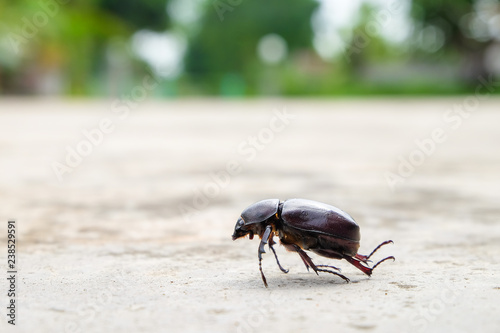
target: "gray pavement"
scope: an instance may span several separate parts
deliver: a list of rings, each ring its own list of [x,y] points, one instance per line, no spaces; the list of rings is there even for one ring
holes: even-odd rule
[[[465,97],[414,99],[306,100],[281,99],[237,101],[199,100],[150,101],[134,104],[115,101],[0,99],[0,256],[1,332],[487,332],[500,331],[500,207],[500,99]],[[334,205],[348,212],[360,224],[362,237],[360,253],[367,254],[379,243],[390,238],[396,243],[382,248],[373,260],[394,254],[396,261],[381,264],[370,279],[348,263],[311,255],[315,262],[339,266],[352,283],[348,283],[332,275],[308,273],[298,255],[276,247],[281,263],[291,271],[283,275],[270,252],[264,255],[263,267],[270,287],[264,288],[258,269],[257,240],[230,240],[238,216],[247,205],[265,198],[310,198]],[[16,219],[16,327],[8,324],[7,219]]]

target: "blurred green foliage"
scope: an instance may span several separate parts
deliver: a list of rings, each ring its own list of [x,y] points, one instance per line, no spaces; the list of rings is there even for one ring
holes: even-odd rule
[[[493,0],[413,0],[407,14],[408,23],[412,28],[407,40],[397,43],[386,39],[382,33],[371,33],[373,26],[385,24],[380,19],[385,9],[366,2],[348,26],[337,31],[342,40],[341,51],[329,57],[320,57],[313,22],[320,8],[317,0],[194,0],[190,1],[176,0],[0,0],[0,94],[121,95],[141,83],[146,75],[155,75],[160,84],[154,93],[158,95],[213,95],[236,96],[271,95],[305,95],[444,94],[473,92],[478,78],[500,73],[500,2]],[[182,67],[176,75],[162,76],[151,62],[136,51],[142,44],[137,42],[137,31],[150,31],[164,37],[166,32],[185,42]],[[265,61],[258,50],[266,35],[284,42],[284,56],[273,62]],[[153,49],[156,60],[170,57]],[[194,19],[181,19],[195,12],[200,14]],[[174,48],[170,43],[162,49]]]
[[[146,28],[163,29],[167,27],[165,0],[124,1],[120,3],[112,0],[41,0],[37,1],[25,0],[0,0],[0,40],[3,42],[0,47],[4,56],[0,58],[0,89],[16,93],[33,92],[37,76],[56,70],[64,73],[63,78],[67,83],[67,89],[62,92],[77,95],[91,94],[94,79],[99,77],[106,64],[105,58],[106,48],[112,38],[129,38],[137,29]]]
[[[129,25],[131,30],[142,29],[150,29],[160,31],[168,28],[170,22],[166,10],[167,1],[163,0],[148,0],[134,1],[112,0],[98,0],[96,2],[97,6]]]
[[[486,50],[495,42],[495,38],[489,33],[487,25],[493,16],[500,14],[494,6],[493,2],[489,1],[459,0],[414,0],[411,15],[417,25],[419,34],[426,29],[432,33],[441,35],[443,39],[443,46],[433,57],[445,57],[447,61],[457,61],[460,76],[464,83],[474,84],[479,76],[488,77],[488,71],[484,60]],[[480,8],[482,2],[486,6],[488,2],[492,4],[492,11],[488,14],[483,12],[490,10],[486,7]],[[482,28],[477,25],[478,23],[483,25],[483,31],[478,31]],[[491,16],[491,18],[479,16]]]
[[[256,93],[258,75],[266,70],[257,57],[256,47],[260,39],[264,36],[272,33],[281,36],[286,42],[289,51],[311,48],[311,42],[313,34],[310,19],[313,12],[317,6],[317,2],[313,0],[288,0],[285,8],[281,0],[255,0],[251,1],[243,1],[238,5],[234,7],[222,1],[209,3],[200,21],[202,28],[198,33],[191,38],[185,61],[186,72],[192,79],[192,84],[201,85],[204,91],[211,93],[241,94],[245,92]]]

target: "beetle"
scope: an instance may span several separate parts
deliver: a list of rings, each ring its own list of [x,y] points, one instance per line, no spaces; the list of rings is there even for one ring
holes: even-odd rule
[[[369,276],[378,265],[389,259],[396,259],[392,256],[386,257],[372,267],[368,266],[369,258],[381,247],[394,241],[388,240],[383,242],[379,245],[368,255],[357,254],[360,244],[360,228],[351,216],[338,208],[324,203],[305,199],[290,199],[283,201],[276,199],[266,199],[253,204],[244,209],[236,223],[232,237],[233,241],[239,238],[247,236],[251,239],[257,234],[261,240],[258,250],[259,268],[264,285],[269,287],[262,269],[262,254],[266,252],[263,247],[267,244],[274,254],[278,266],[282,272],[288,273],[288,269],[283,268],[273,247],[275,243],[272,236],[277,236],[282,244],[288,251],[297,252],[309,272],[310,267],[318,276],[318,272],[326,272],[339,276],[347,282],[351,281],[347,277],[339,273],[340,269],[336,267],[327,265],[316,265],[304,250],[310,251],[324,257],[340,260],[344,259]]]

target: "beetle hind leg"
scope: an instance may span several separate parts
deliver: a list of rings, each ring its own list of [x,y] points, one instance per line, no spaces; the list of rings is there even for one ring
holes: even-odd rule
[[[394,261],[395,261],[395,257],[394,256],[391,256],[387,257],[381,260],[376,264],[375,264],[372,268],[373,271],[378,265],[387,260],[392,259]]]
[[[350,263],[367,275],[370,276],[375,268],[380,264],[385,261],[391,259],[395,260],[396,259],[392,256],[387,257],[381,260],[371,268],[362,264],[360,260],[356,257],[350,257],[346,256],[345,259]]]
[[[378,249],[387,244],[394,243],[392,240],[387,240],[378,245],[368,256],[364,255],[356,254],[354,258],[364,263],[368,263],[369,259]],[[380,262],[376,264],[378,265]]]

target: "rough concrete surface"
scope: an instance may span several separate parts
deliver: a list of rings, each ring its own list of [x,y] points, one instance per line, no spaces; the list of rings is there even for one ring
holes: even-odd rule
[[[232,101],[208,100],[146,101],[136,105],[115,101],[1,99],[0,104],[0,262],[2,318],[0,332],[439,332],[500,332],[500,99],[465,97],[430,99],[294,100],[289,99]],[[361,227],[361,253],[368,254],[378,243],[391,238],[396,244],[383,247],[373,260],[394,254],[396,262],[384,262],[370,279],[348,263],[311,255],[315,262],[340,267],[351,283],[332,275],[307,272],[298,255],[276,247],[283,266],[291,270],[287,275],[280,272],[270,251],[264,255],[263,267],[270,287],[264,288],[258,269],[257,240],[230,240],[234,225],[244,207],[263,198],[297,198],[313,199],[334,205],[351,214]],[[16,327],[7,323],[7,219],[16,219],[17,245]],[[87,156],[74,156],[73,149]]]

